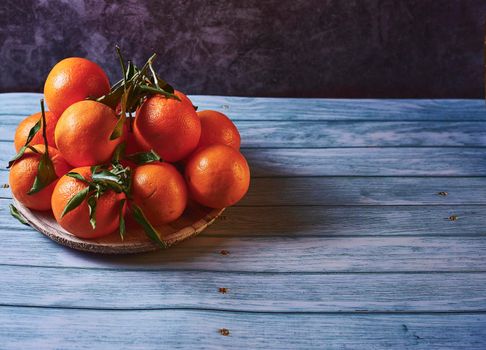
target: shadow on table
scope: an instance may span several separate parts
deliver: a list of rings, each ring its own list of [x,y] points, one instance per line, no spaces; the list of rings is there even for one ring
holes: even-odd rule
[[[222,267],[221,262],[226,252],[230,254],[248,244],[254,244],[259,240],[267,240],[277,236],[293,238],[303,234],[308,235],[319,235],[322,222],[332,219],[328,217],[322,217],[322,208],[315,206],[305,206],[313,203],[315,198],[322,189],[302,186],[306,181],[300,178],[298,188],[294,187],[297,179],[288,173],[288,169],[283,172],[276,166],[269,166],[270,162],[260,164],[254,161],[250,164],[253,174],[257,175],[252,180],[247,197],[235,206],[227,209],[220,219],[198,236],[187,240],[166,250],[143,254],[110,256],[76,252],[80,258],[89,260],[95,263],[131,268],[186,269],[211,266]]]

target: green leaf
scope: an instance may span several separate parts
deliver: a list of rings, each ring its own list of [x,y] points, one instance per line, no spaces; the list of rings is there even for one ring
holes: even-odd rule
[[[136,205],[133,201],[131,204],[131,211],[134,218],[142,227],[149,238],[156,243],[162,248],[167,248],[167,244],[161,240],[158,233],[148,220],[144,214],[141,208]]]
[[[90,182],[84,178],[81,174],[74,172],[70,172],[65,175],[74,178],[83,182],[87,184],[90,184]]]
[[[113,154],[112,158],[112,162],[114,163],[118,163],[120,160],[120,159],[124,158],[125,154],[126,144],[127,143],[123,142],[119,144],[118,144]]]
[[[149,63],[150,65],[156,57],[158,55],[155,53],[153,53],[149,58],[147,61],[137,73],[139,73],[139,76],[145,76],[146,72],[149,67]]]
[[[158,76],[153,67],[151,61],[148,62],[149,67],[152,77],[153,83],[156,87],[165,91],[171,94],[175,93],[174,92],[174,88]]]
[[[14,205],[11,204],[9,205],[10,209],[10,214],[15,218],[21,223],[25,225],[29,225],[27,221],[18,210]]]
[[[141,152],[135,153],[127,156],[125,157],[138,165],[140,164],[144,164],[158,161],[162,161],[161,157],[153,150],[148,151],[150,152]]]
[[[122,199],[120,202],[119,215],[119,230],[120,236],[123,242],[126,232],[126,228],[125,221],[123,213],[123,209],[126,201],[126,199]]]
[[[158,80],[158,77],[152,65],[152,62],[149,62],[149,68],[153,78],[153,81],[156,87],[160,88]]]
[[[93,231],[96,227],[96,220],[95,216],[96,212],[97,200],[95,196],[93,195],[91,195],[87,200],[88,207],[89,211],[89,217],[90,223],[93,229]]]
[[[118,120],[112,133],[110,136],[110,140],[114,140],[122,136],[123,134],[123,128],[126,118],[123,112],[118,119]]]
[[[16,160],[20,159],[24,154],[28,147],[28,146],[37,132],[41,129],[42,118],[40,118],[37,122],[30,130],[24,146],[22,146],[18,153],[9,161],[7,168],[10,168]],[[29,148],[33,149],[33,146]],[[33,150],[38,153],[35,149]]]
[[[52,161],[49,157],[47,151],[40,157],[40,160],[38,166],[37,173],[32,186],[28,193],[30,195],[34,194],[40,191],[44,188],[49,185],[53,182],[58,178]]]
[[[43,154],[41,155],[38,166],[37,173],[32,186],[28,193],[30,195],[38,192],[53,182],[58,178],[52,161],[49,156],[49,151],[47,135],[47,125],[44,106],[44,101],[42,98],[40,102],[41,106],[42,120],[43,137],[45,149]]]
[[[11,167],[12,167],[15,162],[16,161],[22,157],[27,149],[27,146],[22,146],[17,154],[10,160],[8,164],[7,169]]]
[[[124,186],[124,179],[118,175],[114,173],[109,170],[102,170],[100,171],[92,174],[92,176],[93,182],[107,186],[114,190],[115,192],[119,193],[124,191],[123,184]]]
[[[124,90],[123,80],[121,85],[117,85],[118,83],[114,85],[109,93],[98,98],[92,98],[88,97],[88,99],[91,99],[104,104],[108,106],[113,109],[115,109],[123,94],[125,89]]]
[[[146,85],[143,84],[138,87],[142,90],[141,91],[150,93],[159,94],[160,94],[168,98],[177,99],[175,100],[181,101],[179,97],[176,95],[172,93],[170,93],[159,88]]]
[[[126,79],[125,77],[124,81],[129,81],[133,79],[136,72],[137,73],[139,71],[137,67],[133,64],[133,62],[129,60],[126,72]]]
[[[26,145],[28,145],[32,140],[36,133],[40,130],[42,121],[42,118],[39,118],[39,119],[36,123],[30,130],[26,141]]]
[[[90,187],[86,187],[71,198],[66,205],[61,215],[61,217],[63,217],[69,212],[73,210],[79,206],[86,198],[89,192]]]
[[[111,135],[110,136],[110,140],[113,140],[118,138],[122,136],[123,134],[123,127],[126,119],[127,103],[128,98],[130,95],[131,90],[132,92],[132,88],[130,85],[122,94],[120,103],[121,105],[121,110],[120,115],[113,131]]]
[[[124,81],[126,87],[126,69],[123,57],[122,56],[120,48],[118,45],[115,45],[115,48],[117,52],[122,70]]]

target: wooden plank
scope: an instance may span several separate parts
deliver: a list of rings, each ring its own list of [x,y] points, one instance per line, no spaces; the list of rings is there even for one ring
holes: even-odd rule
[[[252,179],[249,192],[239,204],[241,206],[298,205],[448,205],[471,204],[486,204],[486,178],[436,178],[432,177],[418,178],[367,178],[359,177],[337,178],[268,178]],[[299,215],[299,213],[289,211],[288,215]],[[441,195],[444,191],[448,195]]]
[[[243,151],[249,162],[254,177],[269,176],[482,176],[486,175],[486,152],[481,148],[365,148],[343,149],[248,149]]]
[[[185,310],[115,311],[47,309],[1,307],[0,312],[0,339],[5,349],[34,349],[38,350],[58,348],[99,349],[113,348],[122,349],[176,348],[193,349],[322,349],[324,344],[326,349],[371,349],[382,348],[405,349],[454,349],[483,350],[486,346],[486,314],[450,314],[392,315],[272,314],[220,312]],[[221,334],[221,329],[229,330],[226,336]]]
[[[253,178],[247,196],[236,206],[283,206],[320,205],[324,206],[349,205],[466,205],[486,205],[486,178],[446,177],[401,178],[389,177],[380,178],[362,177],[318,177],[298,178],[290,177],[288,178]],[[10,188],[0,188],[0,198],[11,198]],[[0,171],[0,183],[7,183],[8,172]],[[300,215],[301,209],[286,209],[289,216]],[[447,195],[439,195],[445,191]]]
[[[344,237],[349,236],[370,236],[409,235],[432,236],[486,236],[486,206],[363,206],[359,207],[339,206],[314,206],[304,207],[300,206],[280,207],[235,207],[229,208],[217,220],[214,224],[200,234],[200,235],[225,237],[232,236],[294,236],[297,228],[300,236],[319,236],[323,237],[332,236]],[[0,199],[0,220],[3,229],[20,231],[25,230],[33,230],[28,226],[22,225],[14,218],[10,214],[8,210],[9,199]]]
[[[351,236],[391,235],[450,236],[486,236],[486,207],[480,206],[424,206],[334,207],[321,207],[317,206],[301,207],[291,207],[231,207],[219,218],[216,223],[202,234],[207,235],[232,236],[276,236],[287,235],[292,236],[299,230],[299,235],[316,236],[336,236],[340,237]]]
[[[486,176],[486,151],[481,148],[352,148],[339,148],[337,149],[246,149],[242,152],[247,158],[251,168],[252,177],[301,176]],[[13,148],[7,143],[0,143],[0,164],[7,164],[14,154]],[[7,172],[4,167],[1,172]]]
[[[378,122],[331,122],[325,121],[319,122],[297,121],[235,121],[242,138],[242,147],[247,148],[282,147],[286,148],[299,147],[360,147],[425,146],[430,147],[445,146],[449,147],[466,146],[470,147],[481,146],[486,146],[486,122]],[[20,117],[14,118],[10,116],[0,122],[0,140],[5,142],[12,141]]]
[[[242,147],[249,148],[280,147],[284,148],[299,147],[369,147],[444,146],[486,146],[486,123],[482,122],[355,122],[348,121],[342,122],[305,122],[293,121],[289,122],[261,121],[250,122],[246,121],[236,121],[236,125],[240,131],[242,139]],[[9,134],[13,135],[12,128],[8,128]]]
[[[389,120],[415,120],[419,121],[430,120],[434,121],[443,120],[460,121],[469,120],[486,121],[486,108],[484,100],[445,99],[438,100],[422,99],[323,99],[301,98],[257,98],[221,96],[189,96],[195,104],[199,106],[199,110],[210,109],[220,110],[234,120],[362,120],[367,121],[374,120],[378,121]],[[39,111],[39,101],[43,94],[27,93],[5,93],[0,95],[0,115],[20,115],[25,116]]]
[[[469,271],[481,272],[486,271],[486,240],[482,237],[415,237],[411,236],[367,237],[300,237],[298,228],[294,237],[211,237],[201,236],[190,239],[164,251],[130,256],[116,256],[87,254],[64,248],[35,232],[1,230],[2,253],[0,257],[0,264],[26,265],[60,267],[80,267],[122,269],[172,270],[200,270],[230,272],[299,272],[318,273],[351,272],[415,272],[444,271],[448,272]],[[222,255],[221,251],[230,252]]]
[[[412,311],[431,312],[458,312],[486,310],[486,273],[382,274],[255,274],[210,272],[138,271],[111,271],[70,268],[56,268],[0,266],[0,300],[3,305],[108,309],[147,309],[186,308],[258,312],[359,312],[364,310],[374,312],[408,312]]]

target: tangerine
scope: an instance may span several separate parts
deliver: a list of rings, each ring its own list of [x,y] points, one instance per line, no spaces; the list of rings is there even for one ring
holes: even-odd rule
[[[120,214],[120,204],[122,200],[127,198],[124,193],[117,193],[110,189],[103,193],[97,200],[96,211],[95,215],[96,221],[96,226],[94,230],[90,223],[89,209],[86,198],[79,206],[62,216],[63,211],[70,199],[88,186],[87,184],[82,181],[66,175],[59,179],[53,191],[51,200],[54,217],[61,227],[78,237],[90,239],[109,235],[119,228]],[[88,181],[92,180],[91,167],[80,167],[72,170],[84,177]],[[125,215],[126,203],[122,209],[122,215]]]
[[[45,100],[49,110],[59,117],[64,111],[68,107],[76,102],[83,100],[89,97],[97,98],[106,94],[110,91],[110,85],[108,77],[101,67],[88,59],[76,57],[71,57],[62,60],[55,65],[49,73],[45,82],[44,89]]]
[[[9,180],[10,187],[13,195],[20,203],[29,208],[35,210],[47,210],[51,209],[51,196],[57,181],[55,181],[36,193],[28,194],[33,185],[35,179],[37,175],[41,154],[45,153],[45,147],[42,143],[33,146],[39,153],[35,152],[28,148],[22,157],[14,163],[10,169]],[[50,157],[54,165],[54,169],[57,176],[60,177],[67,173],[71,168],[58,151],[58,150],[49,146],[48,149]]]
[[[213,208],[221,208],[233,205],[241,199],[246,193],[249,187],[250,179],[250,172],[248,164],[246,160],[242,154],[230,146],[217,144],[209,146],[198,151],[190,157],[186,165],[185,172],[185,176],[189,191],[191,197],[202,205]]]
[[[153,163],[142,165],[136,168],[133,173],[132,184],[132,189],[133,201],[140,207],[151,224],[155,226],[172,222],[181,216],[187,204],[187,188],[182,176],[172,164],[164,163]]]
[[[66,109],[58,121],[55,131],[55,141],[59,150],[66,160],[72,165],[76,167],[106,163],[110,160],[117,145],[123,141],[123,136],[110,141],[111,135],[117,122],[117,118],[113,110],[100,102],[86,100],[75,103]]]
[[[241,139],[237,128],[231,120],[225,115],[219,112],[211,110],[205,110],[197,113],[201,122],[201,135],[198,148],[203,148],[215,144],[225,144],[239,151]]]
[[[27,117],[21,121],[17,127],[14,138],[14,145],[17,153],[23,145],[24,146],[28,137],[29,133],[31,129],[42,117],[42,113],[38,112]],[[55,147],[55,143],[54,132],[56,126],[57,120],[56,116],[52,112],[46,111],[45,113],[47,129],[46,131],[48,143],[51,147]],[[40,129],[35,135],[30,142],[31,145],[39,144],[43,144],[43,137],[42,133],[43,127],[42,125]]]
[[[140,144],[146,143],[149,147],[155,151],[165,160],[171,162],[176,162],[186,157],[195,150],[198,144],[201,132],[201,123],[192,105],[170,98],[159,95],[155,95],[150,97],[141,105],[136,114],[135,121],[135,135]]]

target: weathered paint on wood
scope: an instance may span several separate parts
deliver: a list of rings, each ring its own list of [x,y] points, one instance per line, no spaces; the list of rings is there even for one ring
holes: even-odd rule
[[[426,121],[431,120],[486,121],[486,107],[484,100],[478,99],[465,100],[461,99],[442,99],[438,100],[422,99],[323,99],[301,98],[256,98],[221,96],[201,96],[189,96],[199,110],[210,109],[215,109],[227,114],[234,120],[257,120],[261,121],[284,120],[341,120],[345,121],[354,120],[375,120],[380,121],[407,120]],[[0,95],[0,115],[15,116],[25,116],[39,111],[42,94],[30,93],[6,93]]]
[[[486,259],[486,168],[485,156],[486,106],[482,100],[352,100],[272,99],[195,96],[192,101],[202,109],[219,109],[235,120],[243,136],[243,153],[249,158],[254,176],[248,196],[201,236],[166,251],[132,257],[108,257],[79,253],[59,246],[8,216],[9,189],[0,189],[0,300],[0,342],[5,348],[64,348],[74,344],[79,348],[222,348],[335,349],[349,348],[484,349],[486,345]],[[39,94],[0,94],[0,162],[4,164],[13,153],[11,141],[16,122],[38,110]],[[7,182],[7,171],[0,171],[0,183]],[[230,331],[228,337],[218,333],[223,327]]]
[[[72,268],[53,268],[9,266],[0,266],[0,304],[15,306],[58,307],[110,309],[168,309],[181,308],[242,311],[275,312],[404,312],[418,311],[437,312],[461,312],[482,310],[486,313],[486,274],[471,273],[395,274],[312,274],[298,273],[286,274],[272,273],[268,274],[192,271],[185,272],[183,276],[178,271],[143,271],[95,270]]]
[[[265,206],[314,205],[435,205],[486,204],[486,177],[469,178],[465,177],[446,178],[428,177],[415,177],[411,178],[347,177],[343,178],[329,177],[317,177],[301,178],[297,177],[279,178],[253,178],[248,195],[237,205],[242,206]],[[289,215],[301,215],[297,212],[290,210]]]
[[[6,247],[0,256],[0,264],[10,264],[60,267],[58,266],[123,269],[176,270],[193,270],[261,272],[310,272],[314,273],[347,272],[374,272],[481,271],[486,272],[486,239],[482,237],[346,237],[299,237],[297,232],[295,237],[212,237],[198,236],[183,242],[176,246],[164,251],[130,256],[97,256],[80,253],[61,247],[47,238],[39,239],[39,233],[25,231],[19,232],[3,230],[2,244]],[[222,250],[229,251],[229,255],[220,254]],[[31,252],[43,252],[35,254]]]
[[[135,311],[79,310],[0,307],[0,338],[5,349],[46,350],[66,347],[84,349],[153,349],[157,348],[214,349],[369,349],[385,348],[398,349],[441,350],[456,349],[483,350],[486,346],[486,314],[380,314],[376,315],[346,314],[274,314],[219,312],[188,310],[139,310]]]
[[[199,235],[220,237],[235,236],[239,237],[246,236],[306,236],[336,236],[340,237],[357,236],[387,236],[391,235],[436,236],[486,236],[486,206],[482,205],[474,206],[358,206],[354,209],[346,206],[289,206],[284,209],[280,207],[243,207],[237,206],[228,208],[216,221],[217,222]],[[10,215],[8,209],[9,199],[0,199],[0,221],[3,229],[13,231],[34,230],[28,226],[19,225],[18,221]],[[303,227],[302,232],[296,233],[294,227]]]

